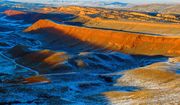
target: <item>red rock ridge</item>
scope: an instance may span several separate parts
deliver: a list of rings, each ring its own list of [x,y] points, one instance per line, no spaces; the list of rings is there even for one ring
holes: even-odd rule
[[[107,30],[103,30],[87,28],[71,26],[57,24],[51,21],[47,20],[40,20],[25,30],[25,32],[36,32],[51,33],[59,35],[63,35],[71,37],[77,39],[86,43],[89,43],[99,47],[106,48],[110,50],[118,51],[131,54],[135,54],[152,55],[159,55],[172,56],[176,56],[180,55],[180,38],[171,37],[159,36],[152,36],[143,34],[139,34],[124,32],[113,31]],[[49,31],[49,29],[53,29],[56,31]]]

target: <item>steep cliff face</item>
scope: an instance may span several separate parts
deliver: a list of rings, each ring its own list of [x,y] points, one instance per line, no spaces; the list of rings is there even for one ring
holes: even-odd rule
[[[96,46],[110,50],[118,51],[131,54],[135,54],[154,55],[158,55],[175,56],[180,55],[180,47],[179,49],[180,43],[180,39],[175,37],[152,36],[151,36],[140,34],[130,33],[124,32],[120,32],[105,30],[92,29],[79,27],[70,26],[57,24],[51,21],[47,20],[40,20],[25,30],[25,32],[33,32],[50,33],[55,35],[56,33],[56,37],[62,38],[62,35],[67,36],[71,38],[79,40],[85,43],[89,43]]]

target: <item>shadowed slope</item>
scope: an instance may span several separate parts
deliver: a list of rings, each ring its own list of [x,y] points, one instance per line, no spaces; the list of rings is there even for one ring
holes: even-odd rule
[[[47,74],[57,73],[78,72],[83,72],[82,69],[85,72],[96,73],[107,73],[120,71],[130,69],[137,67],[146,65],[151,64],[155,62],[162,61],[166,60],[166,57],[158,56],[151,56],[153,57],[144,56],[128,55],[119,53],[111,52],[113,53],[97,52],[86,52],[88,53],[79,52],[76,54],[70,54],[67,52],[57,52],[49,50],[43,50],[33,51],[23,46],[15,46],[9,50],[4,54],[8,56],[9,57],[15,59],[16,62],[22,65],[33,69],[38,71],[41,74]],[[131,66],[126,66],[129,65]]]
[[[25,32],[27,32],[48,33],[54,35],[56,35],[55,39],[59,37],[62,41],[62,35],[70,38],[69,41],[73,39],[79,40],[85,43],[89,43],[95,46],[97,46],[101,48],[104,48],[109,50],[118,51],[131,54],[135,54],[154,55],[158,55],[175,56],[180,55],[180,39],[178,38],[169,37],[157,36],[151,36],[140,34],[136,34],[123,32],[119,32],[104,30],[86,28],[69,26],[57,24],[51,21],[47,20],[40,20],[25,30]],[[53,38],[50,34],[49,38],[53,39]]]

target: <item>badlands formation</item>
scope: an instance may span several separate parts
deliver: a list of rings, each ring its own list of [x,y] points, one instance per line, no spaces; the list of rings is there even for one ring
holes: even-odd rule
[[[94,29],[62,25],[57,24],[48,20],[40,20],[34,24],[30,27],[25,30],[25,32],[50,34],[57,35],[56,38],[60,37],[59,41],[63,40],[67,38],[66,42],[72,42],[73,38],[75,40],[81,41],[81,43],[89,44],[106,50],[122,52],[127,54],[144,55],[161,55],[174,57],[176,58],[170,58],[169,62],[165,62],[155,63],[151,65],[143,67],[122,72],[122,76],[116,80],[114,85],[119,86],[131,86],[140,87],[141,90],[133,92],[128,92],[110,91],[101,93],[101,95],[105,96],[110,103],[115,104],[158,104],[169,103],[174,104],[179,103],[178,99],[180,98],[179,94],[180,89],[178,86],[180,85],[179,78],[180,80],[180,75],[176,74],[176,70],[179,70],[180,66],[179,63],[178,58],[175,57],[180,55],[180,39],[175,37],[156,36],[139,34],[133,33],[121,32],[105,30]],[[79,65],[79,67],[83,67],[87,65],[82,61]],[[78,46],[79,41],[74,45]],[[121,75],[117,73],[112,75]],[[63,54],[63,58],[67,58]],[[102,98],[102,104],[104,101]],[[92,97],[97,97],[96,95]],[[25,61],[27,60],[22,60]],[[62,60],[58,61],[59,62]]]
[[[97,8],[72,6],[64,7],[50,7],[42,8],[31,11],[16,10],[8,9],[3,12],[3,15],[0,19],[4,32],[1,32],[3,40],[0,40],[1,51],[0,56],[0,62],[2,62],[0,74],[0,96],[4,98],[0,100],[0,104],[51,104],[56,105],[60,104],[65,105],[136,105],[160,105],[158,104],[176,105],[180,104],[180,58],[180,23],[179,15],[175,14],[171,14],[144,12],[139,12],[130,10]],[[7,23],[11,26],[16,26],[15,28],[7,31]]]

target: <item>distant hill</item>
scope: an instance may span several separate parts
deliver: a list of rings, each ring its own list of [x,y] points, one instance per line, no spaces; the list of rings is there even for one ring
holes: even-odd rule
[[[0,12],[2,12],[9,9],[18,10],[31,10],[45,7],[50,6],[54,6],[52,5],[42,4],[34,3],[30,3],[20,2],[16,2],[12,0],[0,0]]]
[[[146,12],[155,12],[169,14],[180,14],[180,4],[149,4],[145,5],[138,5],[131,8],[129,10],[137,11]]]
[[[113,8],[117,8],[128,7],[132,5],[128,3],[119,2],[118,0],[110,0],[112,1],[108,0],[8,0],[10,1],[21,2],[36,3],[49,4],[53,4],[57,6],[62,6],[71,5],[84,6],[99,7]]]

